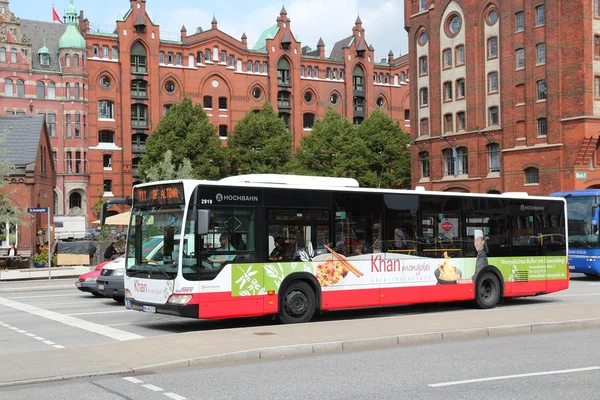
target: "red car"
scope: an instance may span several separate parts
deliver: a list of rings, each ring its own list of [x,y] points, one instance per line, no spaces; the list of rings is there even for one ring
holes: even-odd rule
[[[105,264],[111,261],[105,261],[98,264],[94,270],[87,273],[81,275],[76,283],[76,287],[83,292],[87,292],[91,293],[94,297],[102,297],[104,296],[97,291],[97,283],[96,281],[102,270]]]

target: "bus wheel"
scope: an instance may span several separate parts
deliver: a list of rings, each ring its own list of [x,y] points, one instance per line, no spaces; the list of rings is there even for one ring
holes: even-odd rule
[[[487,309],[495,307],[499,302],[501,293],[500,284],[496,275],[491,272],[485,272],[477,281],[475,302],[478,308]]]
[[[300,281],[295,281],[285,288],[284,295],[280,297],[280,305],[278,314],[278,318],[281,322],[286,324],[295,323],[301,323],[310,321],[315,312],[316,306],[316,297],[314,291],[306,282]]]

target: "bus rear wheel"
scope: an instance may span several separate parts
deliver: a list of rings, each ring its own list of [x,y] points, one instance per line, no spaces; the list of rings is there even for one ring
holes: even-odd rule
[[[311,320],[316,310],[316,296],[314,291],[307,282],[300,281],[296,281],[289,284],[285,289],[282,296],[280,298],[280,302],[278,316],[279,321],[286,324],[307,322]]]
[[[476,295],[475,301],[478,308],[485,309],[494,308],[499,302],[501,295],[500,283],[496,275],[491,272],[486,272],[477,278]]]

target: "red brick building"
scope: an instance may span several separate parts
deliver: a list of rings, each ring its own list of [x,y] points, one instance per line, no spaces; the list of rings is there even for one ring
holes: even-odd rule
[[[413,163],[412,176],[413,186],[421,185],[432,190],[486,192],[526,191],[532,194],[546,195],[555,191],[587,188],[600,185],[598,141],[600,128],[600,13],[598,1],[588,0],[553,1],[495,0],[482,2],[478,0],[405,0],[405,23],[409,36],[411,80],[412,137],[414,141],[412,148]]]
[[[31,115],[42,114],[46,116],[56,174],[56,187],[47,193],[54,206],[56,221],[61,222],[84,214],[88,207],[87,201],[89,173],[88,156],[88,131],[87,99],[88,95],[86,48],[85,42],[78,29],[76,8],[71,0],[65,16],[65,24],[20,19],[11,12],[8,0],[0,0],[0,115]]]
[[[210,119],[218,128],[219,136],[225,141],[235,125],[249,110],[260,109],[266,98],[270,100],[285,120],[294,137],[294,148],[299,145],[301,137],[311,131],[314,120],[322,116],[330,105],[358,124],[377,106],[384,109],[408,131],[410,112],[408,90],[408,57],[394,58],[392,52],[386,60],[375,60],[373,48],[367,41],[360,17],[351,29],[351,35],[335,44],[329,56],[325,56],[325,45],[321,39],[314,50],[300,44],[291,29],[291,22],[284,7],[275,21],[275,25],[265,30],[252,48],[248,48],[248,40],[245,34],[238,40],[219,30],[217,20],[213,19],[210,30],[198,28],[189,34],[183,26],[178,40],[161,40],[161,29],[148,18],[145,0],[130,0],[130,10],[117,21],[115,29],[102,34],[80,13],[80,28],[87,41],[87,65],[90,83],[88,129],[90,133],[88,154],[90,169],[88,210],[97,200],[131,195],[131,186],[140,179],[138,166],[145,149],[145,142],[168,107],[186,95],[203,105]]]

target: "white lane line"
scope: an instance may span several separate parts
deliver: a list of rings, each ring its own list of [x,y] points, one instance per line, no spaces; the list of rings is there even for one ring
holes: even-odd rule
[[[186,398],[181,396],[174,393],[168,392],[169,393],[164,393],[162,394],[172,399],[177,400],[186,400]]]
[[[25,334],[28,332],[24,330],[20,330],[20,329],[16,331],[19,333]]]
[[[37,335],[33,333],[26,333],[25,335],[29,337],[34,337]]]
[[[511,375],[482,378],[467,380],[430,384],[427,386],[434,387],[440,387],[458,385],[491,381],[522,378],[528,377],[541,376],[572,373],[582,372],[596,370],[600,370],[600,366],[591,367],[572,369],[560,370],[539,372],[533,373]]]
[[[126,309],[124,310],[102,311],[94,312],[76,313],[66,314],[64,315],[73,316],[90,315],[103,314],[118,313],[133,312],[133,310],[130,310]]]
[[[35,336],[34,339],[41,341],[45,340],[43,337]]]
[[[10,325],[5,323],[1,323],[3,324],[0,324],[1,326],[6,327],[10,327]]]
[[[12,326],[10,326],[9,329],[15,331],[19,329],[19,328]]]
[[[70,316],[22,303],[13,301],[6,298],[0,297],[0,305],[4,305],[12,308],[45,318],[67,325],[105,336],[119,341],[123,341],[143,338],[143,336],[131,333],[102,325],[90,322]]]
[[[143,381],[132,377],[124,377],[123,379],[132,383],[139,384],[139,383],[143,383]]]
[[[49,340],[45,340],[45,341],[42,342],[49,345],[54,345],[55,343]]]
[[[54,348],[56,348],[60,349],[65,348],[64,346],[60,345],[53,345]]]
[[[161,388],[153,385],[151,384],[146,384],[141,386],[144,387],[155,392],[163,391],[164,389]]]
[[[48,345],[51,345],[56,348],[64,348],[64,346],[58,345],[55,343],[42,337],[38,336],[35,335],[37,334],[27,332],[26,330],[19,329],[18,327],[14,327],[7,324],[2,324],[7,326],[7,328],[30,338],[32,338],[42,342]]]
[[[563,294],[555,295],[552,297],[574,297],[593,296],[600,296],[600,293],[586,293],[582,294]]]

